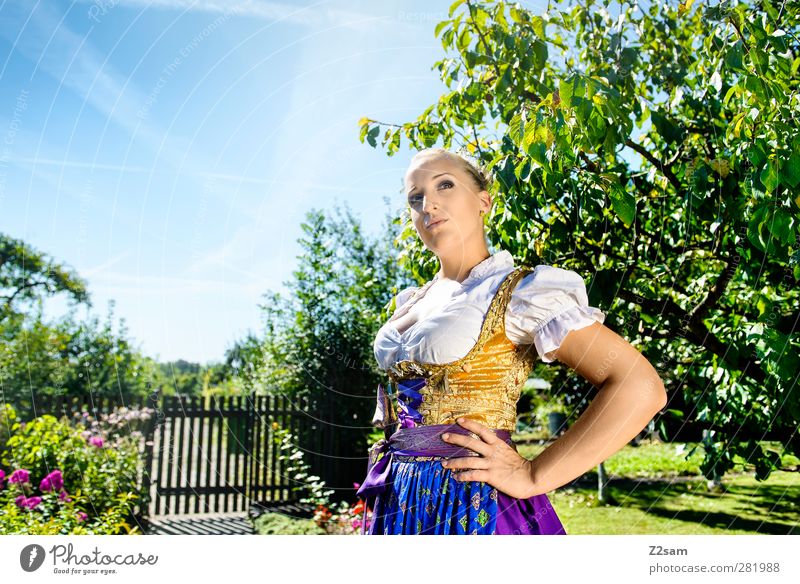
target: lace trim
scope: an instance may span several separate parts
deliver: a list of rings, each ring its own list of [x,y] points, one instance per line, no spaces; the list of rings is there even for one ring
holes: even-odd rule
[[[598,322],[603,323],[605,319],[605,314],[597,308],[589,306],[575,305],[554,314],[548,318],[546,323],[534,332],[534,343],[541,360],[546,363],[552,362],[555,358],[550,354],[560,346],[568,333],[573,330],[577,330]]]

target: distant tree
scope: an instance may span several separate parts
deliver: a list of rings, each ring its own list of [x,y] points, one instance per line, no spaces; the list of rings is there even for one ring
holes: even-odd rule
[[[260,338],[253,332],[249,332],[245,337],[237,341],[225,352],[224,371],[228,375],[240,378],[249,392],[256,389],[259,377],[259,369],[263,361],[264,347],[264,340]]]
[[[97,316],[89,316],[79,321],[74,313],[79,305],[91,306],[85,281],[74,271],[22,241],[0,233],[0,388],[6,401],[26,409],[34,398],[62,395],[112,396],[119,400],[144,398],[149,384],[157,375],[153,364],[131,346],[123,319],[114,331],[113,316],[114,302],[109,302],[107,319],[102,324]],[[47,322],[43,316],[43,300],[64,293],[72,303],[68,314]]]
[[[108,316],[103,323],[95,314],[78,321],[73,312],[51,322],[44,321],[40,311],[26,316],[15,314],[0,323],[0,387],[6,400],[27,410],[33,398],[91,395],[98,398],[108,396],[121,401],[131,400],[140,401],[146,397],[151,386],[158,383],[158,373],[154,363],[131,346],[124,320],[115,329],[113,321],[113,302],[109,302]]]
[[[24,306],[39,303],[45,298],[64,292],[74,303],[90,303],[85,281],[78,276],[75,272],[35,249],[23,241],[0,233],[0,320],[20,313]]]
[[[256,377],[259,392],[290,395],[293,399],[307,398],[315,415],[324,414],[318,432],[334,429],[339,442],[329,454],[345,458],[337,463],[339,471],[352,477],[364,471],[364,462],[356,457],[366,452],[367,424],[374,412],[376,385],[385,380],[375,361],[372,345],[375,334],[392,309],[393,298],[400,288],[409,284],[408,276],[402,273],[392,251],[392,242],[397,235],[395,214],[388,216],[382,233],[374,240],[364,235],[358,221],[346,206],[344,211],[337,206],[335,217],[316,210],[309,211],[302,226],[301,253],[292,279],[285,283],[288,290],[287,296],[272,292],[265,293],[261,306],[265,323],[263,347],[249,354],[261,352],[263,359]]]

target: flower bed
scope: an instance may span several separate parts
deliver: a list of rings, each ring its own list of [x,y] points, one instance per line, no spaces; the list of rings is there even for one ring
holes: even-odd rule
[[[138,426],[152,416],[152,409],[135,410],[121,408],[96,420],[86,412],[79,414],[71,421],[45,414],[27,422],[19,421],[13,408],[7,404],[0,416],[4,431],[10,432],[0,456],[0,534],[131,534],[140,532],[131,522],[135,506],[146,503],[140,484],[142,434]]]

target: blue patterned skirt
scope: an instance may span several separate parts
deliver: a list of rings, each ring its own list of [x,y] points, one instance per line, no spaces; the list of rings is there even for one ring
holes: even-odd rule
[[[467,481],[458,481],[451,477],[452,471],[441,467],[441,460],[395,461],[388,490],[376,498],[369,534],[494,534],[497,514],[497,490],[483,482]]]
[[[567,535],[546,494],[542,494],[526,499],[513,498],[484,482],[454,480],[452,470],[441,467],[441,457],[408,457],[396,456],[389,473],[386,490],[375,497],[369,531],[371,535],[413,534],[474,535]]]
[[[484,482],[474,481],[459,481],[452,477],[454,470],[441,467],[441,460],[468,455],[479,456],[475,451],[440,440],[443,432],[470,434],[459,424],[419,425],[421,418],[416,410],[421,397],[416,389],[423,380],[408,380],[400,384],[400,428],[387,439],[382,439],[371,448],[367,477],[357,493],[366,497],[367,508],[373,507],[368,534],[468,534],[472,535],[515,534],[566,535],[565,531],[547,496],[542,494],[525,499],[513,498]],[[496,435],[515,448],[508,430],[493,429]],[[379,409],[382,396],[379,389]]]

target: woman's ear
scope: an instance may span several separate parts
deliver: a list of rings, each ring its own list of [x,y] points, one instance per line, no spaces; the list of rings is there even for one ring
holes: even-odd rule
[[[479,193],[481,201],[481,208],[484,212],[484,214],[488,214],[491,210],[492,204],[492,199],[488,192],[484,190]]]

